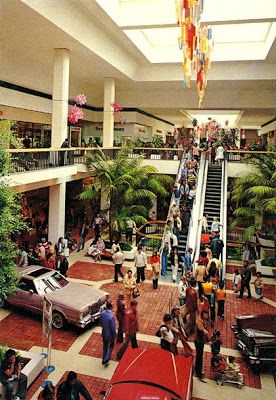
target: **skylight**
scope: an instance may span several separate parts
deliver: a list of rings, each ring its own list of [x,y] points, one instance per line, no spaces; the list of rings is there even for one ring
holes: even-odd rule
[[[209,0],[204,2],[204,10],[201,20],[211,25],[215,44],[212,59],[214,61],[265,60],[276,36],[276,0],[230,0]],[[109,15],[151,63],[182,63],[182,57],[178,47],[178,41],[179,29],[176,24],[174,0],[96,0]]]

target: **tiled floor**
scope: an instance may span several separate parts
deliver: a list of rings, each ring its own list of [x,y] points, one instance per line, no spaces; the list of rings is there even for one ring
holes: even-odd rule
[[[142,289],[140,290],[141,294],[138,299],[139,326],[139,330],[141,333],[145,333],[149,335],[154,335],[162,322],[164,314],[168,312],[170,308],[170,304],[178,304],[177,286],[171,286],[159,285],[158,289],[154,290],[151,283],[144,283]],[[109,292],[112,300],[116,300],[118,293],[123,290],[122,283],[118,282],[119,283],[111,283],[105,284],[100,288]]]
[[[42,336],[42,328],[41,321],[40,317],[36,316],[30,316],[25,312],[20,311],[11,309],[16,312],[13,312],[0,322],[0,329],[1,333],[5,333],[10,336],[11,335],[18,338],[24,337],[24,339],[31,340],[38,346],[42,346],[46,347],[46,342],[43,341]],[[78,336],[78,332],[74,329],[66,330],[60,332],[54,329],[53,328],[52,335],[52,348],[58,350],[67,351],[74,342]]]
[[[100,391],[105,389],[110,379],[102,379],[107,377],[104,372],[116,367],[116,363],[103,371],[99,370],[99,376],[97,364],[101,367],[100,361],[102,354],[102,342],[100,333],[94,331],[90,328],[81,335],[79,330],[71,328],[65,331],[53,330],[53,348],[57,353],[61,362],[55,383],[57,384],[63,374],[77,364],[77,358],[80,363],[90,355],[94,368],[92,373],[89,358],[85,371],[81,369],[79,376],[89,390],[94,400],[101,399],[99,395]],[[153,290],[151,282],[145,282],[141,290],[141,295],[138,300],[139,333],[154,336],[162,321],[163,316],[174,304],[178,304],[177,285],[162,283],[157,290]],[[230,327],[234,323],[237,315],[261,313],[275,313],[275,308],[263,302],[252,299],[239,299],[233,294],[227,294],[227,299],[225,305],[225,321],[216,321],[215,328],[220,329],[225,353],[230,354],[236,347],[236,342]],[[106,263],[94,263],[87,261],[75,262],[69,271],[69,276],[76,279],[99,282],[96,284],[108,292],[116,305],[117,294],[123,290],[122,281],[113,283],[113,266]],[[31,316],[23,312],[11,308],[11,314],[3,317],[0,326],[1,334],[33,341],[37,346],[41,346],[41,318],[37,316]],[[244,375],[246,387],[251,390],[259,390],[261,383],[260,377],[253,374],[243,360],[239,359],[241,371]],[[37,399],[37,391],[43,380],[47,379],[47,374],[42,374],[31,386],[28,392],[27,400]],[[211,353],[204,352],[204,366],[207,378],[213,380],[214,376],[210,365]],[[153,343],[153,339],[149,336],[138,343],[140,348],[158,347],[158,343]],[[275,286],[265,284],[265,296],[274,301]],[[72,364],[63,366],[63,352],[67,352],[67,360],[72,358]],[[116,344],[112,357],[113,361],[120,345]],[[229,279],[226,284],[227,289],[231,289],[231,282]],[[198,396],[208,399],[208,395],[203,396],[201,391]],[[150,270],[147,270],[147,277],[150,278]],[[264,397],[260,395],[263,400],[267,400],[270,397]],[[107,280],[111,281],[108,283],[100,283]],[[234,393],[238,390],[233,387]],[[246,396],[246,400],[251,398]],[[52,380],[50,375],[48,379]]]

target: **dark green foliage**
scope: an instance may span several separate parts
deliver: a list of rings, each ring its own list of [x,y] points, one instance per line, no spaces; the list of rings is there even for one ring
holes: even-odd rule
[[[10,170],[10,158],[9,154],[5,149],[12,140],[14,146],[15,143],[11,133],[12,123],[9,121],[0,121],[0,153],[1,157],[0,166],[0,297],[5,297],[12,293],[16,290],[16,284],[18,277],[16,270],[16,265],[15,261],[16,257],[16,249],[15,245],[11,239],[11,235],[18,233],[24,228],[25,224],[21,221],[20,208],[17,195],[15,195],[9,187],[7,176]]]
[[[149,212],[157,197],[162,198],[166,198],[170,193],[169,189],[173,183],[173,179],[169,176],[156,174],[157,170],[153,166],[143,164],[143,160],[139,158],[134,159],[127,157],[130,151],[129,148],[122,148],[113,159],[106,156],[100,149],[88,156],[87,163],[91,176],[95,177],[101,188],[101,194],[105,201],[105,210],[109,212],[110,228],[110,233],[118,228],[121,232],[125,229],[127,219],[131,218],[139,225],[146,222]],[[81,198],[89,199],[93,191],[90,189],[82,194]]]

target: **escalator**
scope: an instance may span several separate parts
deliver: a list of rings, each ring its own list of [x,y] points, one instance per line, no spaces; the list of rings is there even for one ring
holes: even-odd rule
[[[208,168],[206,188],[204,205],[204,209],[203,213],[207,213],[209,217],[208,220],[208,225],[210,231],[211,225],[214,217],[218,217],[220,220],[221,198],[221,191],[222,169],[222,165],[214,165],[210,164]]]

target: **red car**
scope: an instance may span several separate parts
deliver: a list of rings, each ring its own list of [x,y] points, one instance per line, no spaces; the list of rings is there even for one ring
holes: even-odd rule
[[[116,369],[110,383],[109,387],[105,393],[101,392],[104,396],[104,400],[190,400],[192,396],[193,372],[192,357],[185,357],[181,355],[174,356],[172,353],[158,348],[145,349],[145,350],[129,348],[126,352]]]

